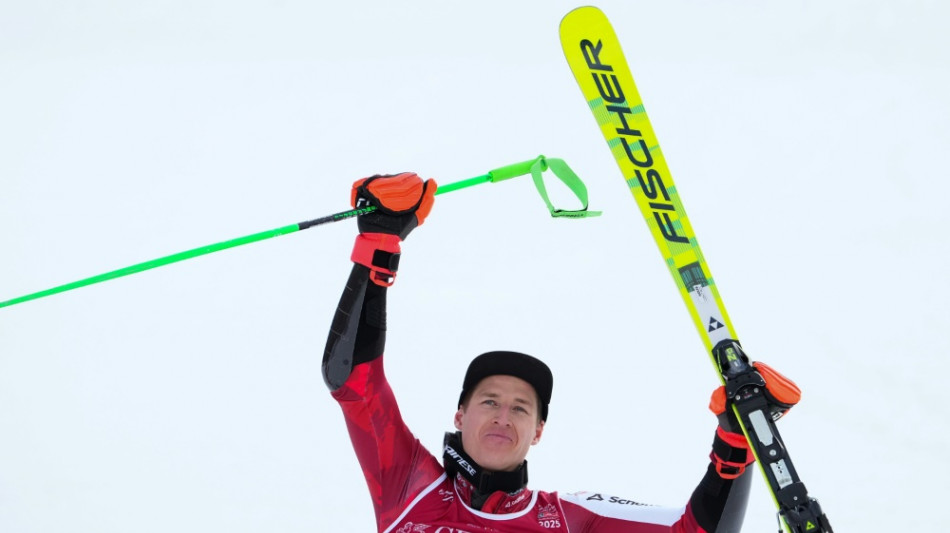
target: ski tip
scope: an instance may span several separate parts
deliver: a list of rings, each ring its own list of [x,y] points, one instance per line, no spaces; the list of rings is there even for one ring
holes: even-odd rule
[[[604,16],[602,11],[598,8],[594,6],[582,6],[573,9],[565,15],[562,19],[561,24],[562,28],[564,24],[569,19],[577,18],[586,14],[599,14],[600,16]]]

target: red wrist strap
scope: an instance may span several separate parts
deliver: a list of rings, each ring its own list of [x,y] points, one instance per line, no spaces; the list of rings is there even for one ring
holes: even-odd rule
[[[370,279],[378,285],[386,287],[390,286],[394,283],[400,255],[400,238],[395,235],[380,233],[364,233],[357,236],[351,256],[352,261],[370,268]]]
[[[721,439],[732,447],[739,448],[748,449],[749,447],[748,441],[744,435],[730,432],[727,431],[720,426],[718,426],[716,432],[720,439]]]
[[[744,473],[746,466],[753,463],[755,459],[746,439],[743,435],[729,432],[718,426],[716,433],[718,438],[724,443],[733,448],[744,449],[746,453],[746,461],[742,462],[728,461],[715,452],[716,445],[714,451],[710,453],[710,458],[714,465],[719,476],[724,479],[733,479],[737,478]]]

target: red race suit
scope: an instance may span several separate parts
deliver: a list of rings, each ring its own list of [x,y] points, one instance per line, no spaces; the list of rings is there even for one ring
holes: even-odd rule
[[[406,426],[384,372],[382,352],[385,334],[385,304],[386,288],[369,281],[369,269],[357,263],[353,269],[334,319],[323,360],[324,378],[342,409],[349,434],[371,495],[378,531],[385,533],[526,533],[530,532],[613,533],[712,532],[739,531],[747,503],[750,478],[748,471],[737,476],[720,476],[713,461],[684,507],[673,508],[648,505],[602,493],[582,492],[567,494],[531,490],[525,487],[512,492],[497,491],[489,495],[477,510],[471,505],[474,488],[461,474],[451,478],[438,459],[423,447]]]

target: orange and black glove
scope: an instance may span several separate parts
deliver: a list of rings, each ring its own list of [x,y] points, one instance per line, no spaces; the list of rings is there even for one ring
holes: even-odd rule
[[[713,450],[710,457],[720,476],[726,479],[733,479],[744,473],[745,467],[754,462],[754,457],[728,398],[724,386],[720,386],[713,392],[709,406],[710,410],[718,416],[719,424],[713,444]],[[754,361],[753,366],[765,381],[765,396],[768,402],[773,420],[781,418],[800,400],[801,392],[799,388],[794,382],[764,363]]]
[[[380,286],[390,286],[394,282],[400,254],[400,242],[405,239],[412,230],[423,224],[432,208],[437,185],[433,179],[424,181],[415,173],[406,172],[393,175],[377,175],[355,181],[351,190],[351,205],[355,208],[375,207],[375,211],[358,216],[357,222],[360,233],[356,240],[351,260],[371,269],[370,279]]]

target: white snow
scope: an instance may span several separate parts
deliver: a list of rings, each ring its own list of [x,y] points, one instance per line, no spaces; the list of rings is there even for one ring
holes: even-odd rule
[[[587,183],[597,220],[551,220],[527,177],[440,196],[429,220],[406,241],[398,282],[390,292],[387,369],[408,423],[428,447],[437,450],[452,417],[464,367],[473,356],[490,349],[524,350],[550,362],[556,378],[549,426],[529,458],[534,489],[589,490],[681,507],[703,473],[715,422],[705,406],[717,381],[693,326],[562,56],[557,31],[561,17],[579,4],[564,2],[233,2],[94,2],[7,2],[0,6],[0,301],[171,253],[345,210],[351,181],[373,173],[412,170],[446,183],[541,154],[565,159]],[[597,4],[612,19],[718,286],[746,350],[796,380],[805,397],[779,426],[801,476],[839,531],[922,531],[938,528],[950,470],[950,410],[943,394],[950,364],[946,305],[950,217],[946,148],[950,142],[950,50],[947,3],[865,1],[780,3],[604,0]],[[319,368],[327,330],[347,273],[355,223],[348,221],[261,242],[0,310],[0,532],[372,532],[372,507],[339,413],[322,382]],[[744,530],[775,531],[774,507],[757,477]]]

